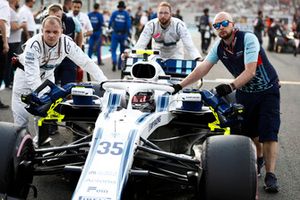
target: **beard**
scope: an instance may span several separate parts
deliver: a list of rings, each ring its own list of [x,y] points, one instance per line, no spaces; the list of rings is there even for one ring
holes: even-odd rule
[[[75,16],[79,14],[79,11],[73,11],[73,15],[75,15]]]
[[[230,30],[230,32],[222,31],[219,33],[219,37],[223,39],[224,40],[226,40],[230,38],[232,34],[233,30]],[[225,33],[227,34],[222,34]]]
[[[169,25],[171,20],[171,18],[167,19],[159,19],[159,21],[161,25],[161,26],[165,27]]]

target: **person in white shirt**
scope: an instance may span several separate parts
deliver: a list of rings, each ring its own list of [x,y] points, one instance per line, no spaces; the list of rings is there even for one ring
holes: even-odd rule
[[[6,65],[6,57],[9,50],[8,39],[10,32],[10,14],[8,2],[5,0],[0,0],[0,34],[1,32],[0,41],[0,85],[1,85],[3,78],[4,73]],[[0,109],[4,109],[9,107],[9,106],[2,103],[0,99]]]
[[[10,37],[8,38],[9,48],[8,56],[7,60],[8,62],[7,66],[7,70],[4,77],[5,85],[8,88],[10,88],[13,80],[13,70],[11,64],[11,60],[14,55],[14,54],[18,54],[21,53],[21,37],[22,29],[27,29],[27,24],[26,22],[22,22],[20,17],[17,13],[17,9],[19,8],[19,0],[9,0],[10,12],[10,23],[11,27],[10,32]]]
[[[66,14],[68,15],[68,16],[77,18],[79,21],[82,27],[83,31],[83,35],[84,37],[88,37],[92,35],[93,31],[93,28],[88,16],[86,13],[80,12],[80,11],[82,7],[82,1],[80,0],[73,0],[72,5],[72,11]],[[85,42],[85,40],[84,39],[83,42],[83,46]]]
[[[24,107],[26,106],[21,100],[21,94],[27,94],[34,91],[39,86],[47,79],[54,82],[54,70],[62,61],[66,56],[76,64],[81,67],[92,75],[96,81],[101,82],[107,79],[100,68],[81,50],[71,38],[63,34],[62,33],[62,22],[57,16],[47,16],[42,23],[42,32],[34,36],[25,43],[26,46],[23,53],[19,57],[20,64],[16,71],[14,79],[12,95],[12,107],[14,122],[20,126],[27,127],[28,123],[29,114]]]
[[[170,3],[165,2],[161,2],[158,7],[158,18],[153,19],[148,22],[145,26],[134,48],[135,49],[146,49],[149,42],[153,39],[155,41],[152,45],[153,49],[160,50],[160,56],[166,59],[170,58],[179,59],[184,59],[184,50],[180,44],[179,46],[179,41],[181,40],[186,51],[189,55],[191,59],[198,60],[202,58],[199,52],[196,47],[195,47],[190,34],[187,29],[185,23],[179,19],[172,17],[172,12]]]
[[[19,12],[19,16],[21,16],[21,21],[23,22],[27,22],[27,30],[23,30],[22,35],[22,43],[24,43],[31,37],[32,37],[35,32],[36,26],[36,24],[34,18],[35,17],[31,9],[32,9],[35,3],[35,0],[25,0],[25,4],[20,8]]]

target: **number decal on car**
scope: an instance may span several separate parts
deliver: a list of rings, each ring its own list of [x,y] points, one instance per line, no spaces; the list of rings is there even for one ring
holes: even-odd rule
[[[122,154],[123,150],[123,143],[121,142],[114,142],[113,144],[109,142],[101,142],[99,145],[99,150],[98,148],[97,153],[102,154],[107,154],[109,153],[113,155],[118,155]]]

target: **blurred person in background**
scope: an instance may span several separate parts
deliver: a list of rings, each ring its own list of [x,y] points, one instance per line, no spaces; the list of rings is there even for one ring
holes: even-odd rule
[[[92,35],[93,33],[93,28],[89,19],[88,15],[85,13],[81,12],[82,7],[82,3],[83,4],[81,0],[73,0],[72,3],[72,12],[71,10],[68,14],[67,12],[67,16],[77,18],[80,23],[82,28],[83,38],[81,46],[82,46],[82,50],[85,51],[85,45],[88,37]],[[77,81],[80,82],[83,80],[83,72],[79,66],[77,69]],[[87,74],[87,80],[90,81],[91,79],[89,74]]]
[[[95,52],[96,52],[97,57],[98,65],[104,65],[104,63],[102,61],[101,55],[102,37],[102,27],[104,26],[104,22],[103,15],[100,13],[99,8],[100,10],[100,5],[97,3],[95,3],[93,7],[94,9],[94,11],[93,11],[88,14],[88,16],[91,22],[93,29],[93,34],[90,36],[89,41],[89,45],[88,54],[91,59],[94,51]]]
[[[122,65],[121,55],[124,51],[126,47],[125,46],[125,41],[130,37],[131,23],[131,19],[128,13],[125,9],[126,9],[126,6],[124,1],[119,1],[117,6],[118,10],[114,11],[110,19],[109,25],[112,29],[111,45],[112,63],[112,71],[116,71],[116,66],[120,71],[121,69],[121,63]],[[120,45],[120,55],[118,60],[117,58],[117,54],[116,52],[119,45]]]
[[[19,13],[18,13],[21,18],[21,21],[27,23],[27,30],[24,30],[23,28],[22,35],[22,44],[24,43],[36,33],[36,28],[35,17],[43,11],[43,6],[41,6],[41,7],[37,12],[33,13],[32,9],[36,1],[34,0],[25,0],[25,4],[20,8]]]
[[[83,33],[84,38],[90,37],[93,33],[93,28],[88,16],[86,13],[81,12],[82,6],[82,1],[80,0],[73,0],[72,3],[72,11],[66,14],[68,15],[66,16],[73,17],[77,18],[81,25]],[[86,44],[85,43],[85,38],[84,40],[82,45]]]
[[[173,85],[174,89],[174,94],[183,88],[202,78],[207,75],[214,65],[220,60],[231,74],[234,76],[234,80],[228,84],[221,84],[215,87],[217,95],[221,97],[236,91],[236,101],[244,106],[244,119],[242,125],[242,132],[253,140],[256,146],[257,154],[257,175],[260,176],[261,168],[265,165],[266,172],[264,190],[269,193],[277,193],[279,188],[275,171],[278,149],[278,136],[280,124],[280,89],[279,78],[275,69],[271,64],[257,38],[253,33],[249,32],[240,31],[234,27],[234,22],[232,16],[226,12],[220,12],[215,16],[213,26],[221,39],[215,43],[203,62],[202,62],[183,80],[179,84]]]
[[[297,56],[298,50],[299,52],[299,48],[300,32],[300,16],[299,16],[295,14],[293,20],[293,30],[294,28],[293,33],[294,31],[295,44],[293,52],[294,56]]]
[[[210,9],[206,8],[203,10],[203,14],[200,18],[200,21],[198,26],[200,34],[201,34],[201,49],[204,54],[207,54],[207,51],[210,45],[211,41],[211,36],[212,38],[211,31],[212,26],[211,24],[209,16],[209,10]]]
[[[136,12],[134,16],[134,19],[133,24],[135,28],[135,33],[134,37],[135,41],[137,41],[141,33],[139,30],[140,30],[139,28],[140,24],[140,20],[143,13],[143,10],[141,5],[139,5]]]
[[[181,40],[185,49],[189,54],[190,58],[197,60],[202,58],[199,52],[196,47],[195,47],[190,34],[187,29],[185,23],[179,19],[172,17],[172,12],[171,5],[166,2],[161,2],[158,7],[158,18],[153,19],[148,22],[147,23],[137,42],[134,47],[134,49],[146,49],[149,42],[153,39],[153,43],[152,45],[154,50],[159,50],[161,57],[166,59],[170,58],[179,59],[184,59],[184,49],[177,43]],[[124,57],[126,57],[129,55],[125,52]]]
[[[259,41],[259,42],[262,46],[263,41],[262,36],[263,38],[263,32],[265,27],[263,17],[263,13],[260,9],[257,14],[258,14],[258,15],[254,21],[253,28],[254,26],[254,33],[257,37]]]
[[[275,39],[278,36],[282,36],[283,34],[283,30],[282,32],[280,21],[277,19],[273,20],[275,19],[271,18],[271,25],[268,30],[268,35],[269,39],[268,48],[266,48],[270,51],[273,51],[276,50],[277,52],[282,50],[280,49],[275,49]]]
[[[64,14],[65,13],[67,13],[72,10],[72,0],[64,0],[63,7]]]
[[[180,12],[180,9],[177,9],[175,15],[173,16],[183,21],[183,18]]]
[[[109,23],[111,14],[110,13],[107,9],[104,9],[103,13],[104,25],[105,28],[103,29],[102,40],[103,41],[102,45],[110,46],[111,42],[111,33],[109,29]]]
[[[14,56],[14,54],[20,54],[21,52],[21,38],[22,30],[26,30],[27,28],[27,24],[26,22],[22,22],[21,17],[17,14],[17,10],[19,7],[19,0],[9,0],[10,12],[10,27],[11,25],[10,33],[10,37],[8,38],[9,48],[8,56],[7,61],[7,69],[5,75],[5,84],[6,88],[11,88],[12,86],[14,71],[16,69],[13,69],[11,61]]]
[[[61,19],[62,23],[63,31],[64,34],[72,38],[75,42],[81,49],[81,46],[83,38],[82,29],[80,23],[77,19],[72,17],[68,17],[63,11],[62,5],[60,4],[51,4],[48,8],[48,15],[51,16],[55,16]],[[66,57],[56,69],[55,67],[55,83],[60,85],[63,86],[68,83],[72,82],[76,82],[77,70],[77,65],[72,61],[68,58]]]
[[[0,0],[0,34],[1,32],[0,39],[0,85],[1,85],[4,73],[5,67],[7,65],[6,61],[7,57],[7,54],[9,50],[8,39],[10,35],[10,10],[8,2],[5,0]],[[9,106],[2,103],[1,98],[0,101],[0,109],[5,109],[9,108]]]

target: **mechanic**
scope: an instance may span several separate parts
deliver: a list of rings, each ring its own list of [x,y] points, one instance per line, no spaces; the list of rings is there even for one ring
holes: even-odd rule
[[[119,58],[118,63],[117,60],[117,55],[116,53],[118,45],[120,44],[120,55],[124,52],[125,48],[125,42],[127,38],[128,38],[130,34],[131,24],[131,19],[129,13],[125,10],[126,6],[124,1],[119,1],[118,6],[117,5],[118,10],[114,11],[111,16],[109,23],[109,28],[112,28],[111,45],[112,62],[113,68],[112,66],[112,71],[116,71],[116,67],[118,64],[118,69],[121,69],[121,56]]]
[[[190,34],[187,29],[184,22],[179,19],[172,16],[172,9],[170,4],[166,2],[161,2],[158,7],[158,18],[153,19],[148,22],[145,26],[134,48],[135,49],[146,49],[148,44],[152,38],[154,39],[153,50],[160,50],[161,57],[167,59],[171,58],[176,59],[184,59],[184,48],[179,44],[180,38],[186,50],[189,54],[191,58],[197,60],[202,59],[201,55],[197,49],[194,45]],[[127,51],[123,56],[128,56]]]
[[[219,96],[224,96],[236,90],[236,98],[238,103],[242,104],[245,108],[243,130],[244,134],[254,139],[257,150],[258,175],[265,161],[266,175],[264,180],[265,184],[264,188],[266,192],[275,193],[279,191],[276,175],[274,174],[277,156],[278,146],[278,135],[280,123],[280,95],[279,88],[280,88],[278,76],[274,68],[269,61],[257,38],[253,33],[240,31],[234,28],[234,24],[231,14],[224,12],[220,12],[215,16],[213,26],[221,40],[216,42],[203,62],[198,65],[193,72],[178,84],[173,85],[174,89],[174,94],[183,88],[206,75],[216,63],[220,60],[235,78],[230,84],[221,84],[216,87],[216,91]]]
[[[88,16],[91,22],[93,29],[93,33],[90,37],[89,40],[89,44],[88,53],[89,57],[92,57],[93,52],[96,51],[98,65],[104,65],[104,63],[102,61],[101,55],[102,37],[102,28],[104,25],[104,20],[103,16],[100,12],[100,7],[99,3],[95,3],[93,7],[94,9],[93,11],[88,14]]]
[[[27,41],[24,51],[19,57],[19,64],[15,74],[12,95],[12,108],[14,120],[15,123],[21,126],[26,127],[28,124],[29,113],[23,108],[26,106],[21,100],[21,95],[33,92],[37,87],[41,85],[44,80],[48,79],[54,82],[54,70],[62,61],[66,56],[74,62],[92,75],[95,79],[97,81],[101,82],[107,79],[100,68],[78,47],[72,39],[62,33],[62,22],[57,16],[47,16],[42,23],[42,32],[36,35]]]

